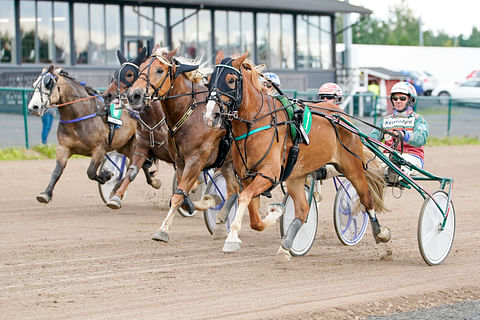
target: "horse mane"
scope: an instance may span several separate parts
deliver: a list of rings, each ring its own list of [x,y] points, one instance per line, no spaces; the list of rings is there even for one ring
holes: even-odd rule
[[[246,58],[242,64],[243,68],[248,71],[247,74],[254,87],[258,90],[263,92],[264,90],[263,86],[259,79],[260,75],[260,74],[259,70],[263,69],[265,65],[261,65],[257,66],[254,63],[247,59]]]
[[[204,57],[198,57],[194,59],[192,59],[184,57],[175,57],[174,59],[181,64],[192,65],[197,66],[199,67],[195,70],[188,72],[183,73],[185,77],[189,80],[193,82],[198,83],[200,82],[212,72],[212,68],[207,67],[207,62],[202,62],[202,58]]]
[[[62,69],[57,70],[57,71],[59,75],[69,80],[78,86],[79,86],[85,89],[85,90],[89,96],[95,96],[99,94],[98,91],[89,86],[85,84],[85,85],[82,84],[72,76],[66,71]]]

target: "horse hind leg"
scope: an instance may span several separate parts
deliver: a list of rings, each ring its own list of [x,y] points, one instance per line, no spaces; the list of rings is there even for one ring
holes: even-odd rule
[[[290,196],[291,196],[294,203],[295,213],[295,218],[289,226],[285,235],[282,239],[282,241],[278,251],[277,252],[277,262],[285,262],[291,259],[290,249],[292,248],[293,242],[298,232],[303,225],[307,217],[307,215],[310,209],[305,194],[304,189],[304,185],[305,177],[301,177],[291,180],[287,180],[287,188]]]
[[[355,188],[359,197],[360,201],[365,208],[369,216],[369,219],[371,223],[373,236],[376,242],[377,243],[390,241],[391,237],[391,232],[389,228],[381,225],[378,220],[375,211],[374,206],[380,207],[383,205],[374,205],[373,197],[369,189],[365,175],[364,170],[359,171],[362,174],[349,175],[345,175],[351,182]]]

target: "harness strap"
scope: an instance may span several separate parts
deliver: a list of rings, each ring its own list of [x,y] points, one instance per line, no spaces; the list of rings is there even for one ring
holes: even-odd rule
[[[65,124],[69,123],[73,123],[81,121],[88,119],[93,118],[97,116],[97,113],[92,113],[94,114],[87,115],[76,119],[68,120],[59,120],[59,123]]]
[[[237,141],[239,141],[246,138],[247,137],[261,131],[269,129],[273,126],[269,125],[266,125],[266,126],[261,127],[248,132],[240,136],[233,138]]]

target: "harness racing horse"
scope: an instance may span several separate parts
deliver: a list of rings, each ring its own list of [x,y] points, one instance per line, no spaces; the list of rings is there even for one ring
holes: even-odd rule
[[[186,207],[191,213],[194,209],[205,210],[214,205],[212,197],[206,201],[192,203],[188,196],[189,192],[203,169],[211,167],[217,167],[221,165],[220,169],[226,181],[228,198],[217,219],[217,225],[214,230],[214,234],[218,237],[225,233],[224,222],[232,206],[236,201],[239,185],[233,170],[232,161],[223,161],[230,148],[221,146],[221,142],[226,133],[224,128],[209,128],[204,122],[202,118],[205,107],[207,88],[201,83],[203,75],[196,71],[201,63],[182,63],[180,58],[173,59],[176,49],[164,54],[161,49],[156,49],[150,58],[140,66],[140,74],[138,79],[129,90],[128,97],[129,103],[132,108],[138,110],[143,110],[154,107],[152,100],[161,100],[169,135],[168,147],[175,164],[178,186],[172,195],[168,214],[158,231],[152,236],[153,240],[168,242],[169,238],[168,232],[173,220],[174,214],[180,206]]]
[[[232,148],[234,167],[243,184],[243,190],[239,196],[239,204],[236,215],[223,248],[223,252],[232,252],[240,250],[241,244],[239,233],[243,216],[249,210],[251,229],[261,231],[266,227],[273,224],[280,215],[272,208],[266,218],[262,221],[259,212],[259,195],[284,181],[294,202],[295,218],[289,227],[277,253],[277,257],[280,261],[289,260],[291,256],[289,251],[297,233],[307,217],[309,207],[304,190],[305,179],[311,173],[328,163],[333,165],[352,182],[360,198],[360,202],[367,209],[371,219],[373,231],[376,241],[389,241],[390,235],[388,228],[381,227],[376,218],[375,211],[383,211],[383,191],[384,183],[381,173],[369,167],[365,170],[366,158],[363,153],[363,145],[359,137],[328,119],[334,111],[325,112],[325,116],[314,116],[309,135],[310,143],[294,144],[290,131],[289,125],[294,125],[287,115],[286,108],[275,98],[267,95],[262,91],[254,65],[246,61],[247,53],[238,58],[224,58],[223,52],[219,51],[216,58],[216,65],[210,79],[208,100],[204,119],[208,126],[216,129],[223,123],[230,121],[235,144]],[[296,152],[289,152],[294,147],[298,148],[296,166],[287,165],[287,153],[294,157]],[[341,111],[335,105],[325,102],[316,104],[312,108],[316,106]]]
[[[60,68],[56,70],[52,64],[48,68],[44,68],[34,84],[34,92],[28,106],[29,112],[41,117],[49,107],[58,107],[60,119],[57,131],[58,145],[56,149],[56,166],[51,176],[51,180],[45,191],[36,196],[37,200],[42,203],[47,203],[51,200],[54,187],[63,172],[69,158],[74,154],[88,156],[92,158],[87,171],[88,177],[102,184],[109,180],[112,176],[111,172],[103,171],[97,175],[98,168],[108,151],[116,150],[125,155],[131,160],[133,150],[135,142],[135,131],[136,121],[125,113],[121,115],[122,125],[112,133],[106,119],[107,115],[103,100],[93,89],[80,83]]]
[[[164,125],[165,119],[160,101],[152,101],[152,107],[140,112],[132,110],[128,110],[137,121],[136,136],[136,142],[132,162],[119,187],[107,203],[108,208],[117,209],[121,208],[123,197],[129,185],[135,178],[138,173],[138,168],[144,168],[145,173],[150,172],[145,168],[157,159],[173,164],[173,160],[169,153],[167,141],[168,135],[167,127]],[[121,65],[120,69],[116,71],[113,79],[108,88],[102,93],[106,104],[114,103],[116,105],[120,105],[122,109],[128,104],[126,93],[138,77],[139,66],[144,61],[127,61],[119,50],[117,56]],[[160,179],[153,179],[148,175],[146,175],[148,183],[156,188],[160,187]]]

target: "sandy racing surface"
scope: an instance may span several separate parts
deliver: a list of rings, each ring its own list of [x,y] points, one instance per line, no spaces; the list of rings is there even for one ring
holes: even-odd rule
[[[441,266],[429,267],[421,258],[417,242],[417,223],[423,200],[416,191],[404,190],[400,199],[398,190],[387,189],[387,205],[392,211],[379,216],[380,222],[392,229],[392,242],[376,246],[369,228],[363,241],[355,247],[342,246],[336,237],[332,221],[334,191],[331,181],[325,183],[323,189],[324,200],[319,204],[319,226],[315,245],[305,257],[296,258],[287,264],[275,264],[275,255],[280,243],[278,227],[265,230],[261,233],[251,230],[246,219],[241,233],[242,251],[226,255],[221,252],[223,241],[213,240],[207,230],[201,214],[189,219],[176,215],[168,244],[154,242],[149,238],[165,218],[173,171],[169,166],[161,165],[163,188],[155,191],[146,185],[141,173],[132,185],[122,209],[113,212],[102,204],[96,184],[87,178],[88,159],[75,159],[70,161],[54,192],[53,202],[45,206],[35,201],[35,195],[46,188],[55,160],[36,161],[0,162],[0,319],[283,319],[353,319],[452,303],[480,299],[480,207],[480,146],[426,148],[426,169],[440,176],[449,176],[455,179],[453,195],[457,225],[454,246],[445,262]],[[263,198],[264,203],[278,201],[280,190],[276,189],[275,200]],[[433,192],[438,184],[425,184]]]

